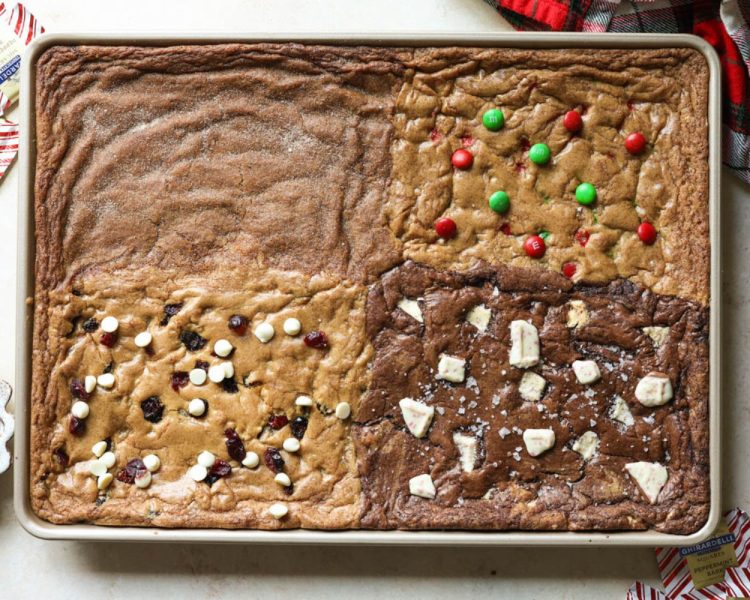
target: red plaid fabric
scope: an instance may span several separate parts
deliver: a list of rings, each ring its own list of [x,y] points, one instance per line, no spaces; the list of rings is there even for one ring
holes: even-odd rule
[[[720,56],[723,76],[723,163],[750,184],[750,99],[748,95],[750,72],[750,0],[499,0],[484,0],[494,7],[518,30],[603,32],[692,33],[701,37],[711,44]]]

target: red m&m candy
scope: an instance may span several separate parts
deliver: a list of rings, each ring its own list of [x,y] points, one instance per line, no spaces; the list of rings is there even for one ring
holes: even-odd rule
[[[637,234],[640,239],[644,244],[648,245],[652,245],[656,242],[657,232],[654,226],[651,223],[643,221],[639,226],[637,230]]]
[[[582,129],[583,123],[581,116],[577,111],[571,110],[564,115],[563,122],[564,127],[571,133],[576,133]]]
[[[577,270],[577,265],[573,262],[567,262],[562,265],[562,273],[565,277],[569,278],[573,278]]]
[[[646,146],[646,139],[641,132],[635,132],[627,136],[625,140],[625,146],[629,153],[636,155],[642,153]]]
[[[523,245],[525,251],[528,256],[532,258],[538,259],[543,257],[546,251],[546,246],[543,238],[537,235],[530,235],[525,241]]]
[[[435,223],[435,230],[438,235],[442,238],[447,239],[451,239],[456,235],[457,229],[456,223],[452,219],[445,217],[438,219]]]
[[[461,148],[454,151],[451,158],[451,162],[454,167],[458,169],[464,170],[468,169],[472,166],[473,162],[473,155],[466,149]]]

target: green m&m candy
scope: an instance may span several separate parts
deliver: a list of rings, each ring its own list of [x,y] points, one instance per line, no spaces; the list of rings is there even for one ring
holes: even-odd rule
[[[504,125],[504,114],[500,109],[494,108],[484,112],[482,119],[484,127],[491,131],[499,131]]]
[[[542,143],[537,143],[532,146],[529,150],[529,156],[530,160],[536,164],[540,165],[544,165],[550,160],[551,152],[549,148],[546,144]]]
[[[596,188],[592,184],[584,182],[578,185],[575,192],[576,201],[583,205],[590,205],[595,202],[597,195]]]
[[[510,206],[510,200],[508,194],[504,191],[496,191],[490,196],[489,201],[489,205],[492,210],[497,213],[503,213],[507,212]]]

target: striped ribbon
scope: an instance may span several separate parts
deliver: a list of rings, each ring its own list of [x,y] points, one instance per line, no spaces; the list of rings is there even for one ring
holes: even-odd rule
[[[0,2],[0,27],[8,27],[24,46],[28,45],[31,41],[44,32],[44,29],[35,17],[21,3],[9,4]],[[3,177],[17,155],[20,131],[18,124],[5,119],[3,115],[13,102],[0,91],[0,178]]]
[[[665,588],[665,594],[640,582],[634,583],[628,591],[627,600],[726,600],[732,598],[750,597],[750,517],[738,507],[726,513],[725,518],[729,530],[735,537],[735,549],[738,559],[738,567],[726,569],[724,581],[697,590],[693,585],[686,559],[681,556],[678,548],[656,548],[657,565]]]

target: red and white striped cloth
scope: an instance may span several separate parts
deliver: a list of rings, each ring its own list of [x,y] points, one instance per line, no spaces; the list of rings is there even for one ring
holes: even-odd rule
[[[726,570],[724,581],[696,591],[693,585],[686,559],[682,557],[678,548],[656,548],[656,555],[658,567],[665,589],[664,593],[640,582],[634,583],[628,591],[627,600],[721,600],[750,597],[750,517],[738,507],[725,514],[728,529],[735,537],[734,544],[738,559],[738,566]]]
[[[20,3],[7,3],[0,2],[0,27],[8,27],[19,40],[23,46],[27,46],[34,38],[43,33],[44,29],[34,16]],[[12,103],[14,99],[7,97],[0,91],[0,178],[2,178],[14,160],[18,151],[19,133],[19,125],[2,117]]]

